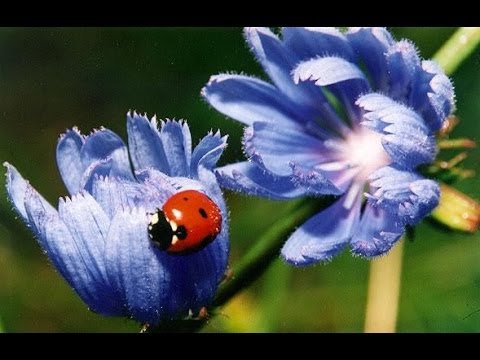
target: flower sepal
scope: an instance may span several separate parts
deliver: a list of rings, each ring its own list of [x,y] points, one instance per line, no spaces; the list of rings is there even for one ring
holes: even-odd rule
[[[478,231],[480,224],[480,203],[463,193],[450,186],[440,182],[440,192],[441,192],[439,204],[433,211],[431,215],[437,222],[454,230],[472,233]]]

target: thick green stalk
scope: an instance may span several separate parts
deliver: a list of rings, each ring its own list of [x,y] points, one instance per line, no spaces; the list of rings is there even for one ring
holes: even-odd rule
[[[399,242],[386,256],[375,259],[370,262],[370,268],[369,283],[366,307],[365,326],[365,332],[370,333],[392,333],[396,331],[396,325],[398,313],[403,252],[404,241],[402,238]]]
[[[450,38],[436,53],[433,58],[437,61],[447,74],[452,74],[459,66],[476,48],[480,41],[480,27],[462,27],[457,30]]]

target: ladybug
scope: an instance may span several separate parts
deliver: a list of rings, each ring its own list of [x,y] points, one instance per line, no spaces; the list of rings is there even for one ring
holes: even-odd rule
[[[150,219],[148,227],[148,232],[150,240],[161,249],[171,254],[184,255],[199,250],[214,240],[221,230],[221,226],[222,218],[220,209],[207,195],[195,190],[187,190],[176,193],[166,201],[161,210],[157,209],[155,212],[150,214]]]

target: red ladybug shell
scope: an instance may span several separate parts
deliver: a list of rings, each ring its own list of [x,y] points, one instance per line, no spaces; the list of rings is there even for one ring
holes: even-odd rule
[[[214,240],[221,230],[221,226],[222,218],[220,209],[207,195],[195,190],[185,190],[175,194],[166,201],[161,211],[154,214],[149,226],[149,234],[152,241],[158,245],[161,249],[173,254],[186,254],[198,250]]]

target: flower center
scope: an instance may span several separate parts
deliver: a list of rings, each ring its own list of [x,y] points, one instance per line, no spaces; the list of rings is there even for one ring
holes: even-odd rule
[[[331,181],[338,187],[347,191],[347,196],[344,202],[344,207],[349,208],[358,200],[362,193],[368,178],[372,173],[378,169],[391,163],[391,159],[384,149],[381,142],[382,135],[362,126],[354,128],[343,140],[330,142],[329,145],[336,152],[335,161],[321,164],[319,168],[327,172],[331,171],[330,176]]]
[[[343,149],[342,150],[345,161],[348,162],[350,168],[354,169],[356,173],[354,177],[354,182],[365,182],[370,174],[376,170],[391,163],[391,159],[384,149],[381,142],[382,135],[367,128],[362,126],[349,133],[349,134],[344,143]]]

